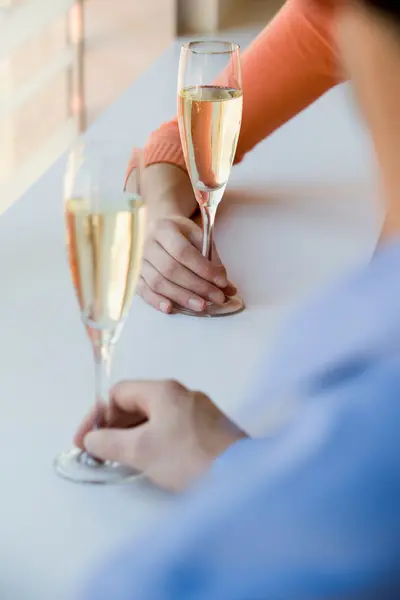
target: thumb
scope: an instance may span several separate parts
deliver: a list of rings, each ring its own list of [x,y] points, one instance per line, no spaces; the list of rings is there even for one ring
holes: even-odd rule
[[[191,225],[186,234],[187,238],[196,249],[201,253],[203,246],[203,231],[201,225],[192,222]],[[215,242],[213,242],[212,253],[212,262],[215,266],[220,267],[222,271],[226,274],[226,269],[222,262],[218,251],[216,247]],[[228,283],[225,289],[223,290],[227,296],[232,296],[236,294],[237,290],[236,286],[228,280]]]
[[[224,268],[226,273],[226,269],[222,262],[218,251],[216,247],[215,242],[213,242],[212,257],[212,263],[217,266]],[[237,289],[234,283],[232,283],[229,279],[227,285],[223,290],[226,296],[232,296],[236,294],[237,293]]]
[[[217,249],[214,241],[213,240],[212,253],[212,263],[218,266],[224,266],[221,260],[219,253]]]
[[[99,429],[90,432],[84,437],[83,444],[86,451],[95,457],[104,461],[115,461],[130,466],[134,466],[135,452],[135,442],[137,434],[134,429]]]

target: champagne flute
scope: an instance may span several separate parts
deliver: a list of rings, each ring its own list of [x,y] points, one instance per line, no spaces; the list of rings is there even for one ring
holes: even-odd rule
[[[202,253],[208,260],[212,260],[213,235],[216,212],[226,188],[235,154],[240,130],[242,114],[242,83],[239,45],[234,43],[218,41],[194,41],[183,45],[181,50],[178,79],[178,122],[184,157],[196,199],[200,207],[203,227],[203,244]],[[205,317],[227,316],[240,312],[244,309],[244,303],[238,296],[227,298],[223,305],[208,304],[204,312],[200,313],[177,307],[176,312]]]
[[[104,425],[104,405],[109,401],[109,379],[112,354],[129,309],[140,272],[145,229],[145,205],[141,193],[141,153],[135,150],[135,171],[129,181],[130,192],[126,192],[124,184],[128,152],[124,153],[110,143],[83,140],[77,142],[70,151],[64,182],[64,209],[68,259],[82,319],[92,345],[95,367],[95,428]],[[79,449],[75,448],[56,456],[55,469],[61,476],[77,482],[96,483],[111,483],[123,481],[136,475],[131,469],[111,461],[102,462]]]

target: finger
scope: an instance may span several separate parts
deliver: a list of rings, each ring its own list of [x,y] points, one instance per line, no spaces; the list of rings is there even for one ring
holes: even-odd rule
[[[212,282],[220,288],[225,288],[228,282],[225,269],[222,265],[214,265],[204,257],[201,253],[181,232],[176,224],[166,220],[165,222],[160,225],[156,233],[156,239],[160,244],[173,258],[203,279]]]
[[[200,226],[192,221],[190,221],[190,226],[185,228],[181,231],[188,241],[201,253],[203,244],[203,232],[201,226]]]
[[[86,416],[79,427],[74,437],[74,444],[79,448],[83,449],[83,440],[86,434],[90,431],[97,425],[99,425],[103,423],[105,419],[106,409],[106,405],[103,403],[98,403]]]
[[[170,314],[172,310],[172,302],[167,298],[153,291],[141,276],[137,284],[136,293],[140,296],[149,304],[157,310],[166,314]]]
[[[110,398],[112,403],[121,410],[127,413],[140,412],[150,417],[150,413],[158,400],[165,402],[166,397],[174,397],[180,395],[185,389],[179,382],[173,381],[157,381],[135,380],[129,380],[120,382],[113,387],[110,392]]]
[[[218,266],[223,266],[223,264],[219,255],[219,253],[216,247],[215,242],[213,242],[212,249],[212,263]]]
[[[139,434],[140,427],[136,429],[102,429],[90,432],[84,437],[84,446],[85,450],[95,457],[105,461],[114,461],[135,468],[141,468],[135,462],[135,451],[136,439]]]
[[[237,288],[232,282],[228,280],[228,282],[227,286],[223,289],[224,295],[228,297],[233,296],[237,293]],[[223,266],[223,264],[219,255],[219,253],[215,245],[215,243],[213,243],[212,257],[212,261],[215,265],[222,266]]]
[[[146,260],[160,273],[169,281],[190,292],[192,292],[197,296],[218,304],[224,303],[225,297],[224,293],[216,286],[195,274],[177,261],[156,242],[149,247],[146,256]]]
[[[229,282],[227,286],[223,289],[223,291],[226,297],[230,297],[236,295],[237,293],[237,288],[233,283]]]
[[[108,410],[108,416],[103,426],[105,428],[110,428],[123,429],[136,427],[143,424],[148,421],[148,416],[143,411],[139,410],[127,412],[119,408],[111,398]]]
[[[152,265],[148,262],[144,260],[142,267],[142,277],[152,291],[158,295],[167,298],[177,305],[193,310],[197,312],[202,312],[206,306],[206,301],[199,296],[169,281]]]
[[[74,444],[83,450],[83,441],[86,434],[96,428],[107,427],[126,428],[131,427],[135,427],[142,424],[147,421],[147,417],[141,412],[132,412],[128,413],[122,410],[115,404],[111,397],[109,405],[102,403],[93,408],[84,419],[74,437]]]

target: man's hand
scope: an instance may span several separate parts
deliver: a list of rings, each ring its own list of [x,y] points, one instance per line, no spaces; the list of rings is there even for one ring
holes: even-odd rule
[[[204,258],[201,253],[202,241],[202,233],[201,228],[188,218],[176,216],[156,219],[150,223],[145,244],[143,265],[140,279],[138,283],[137,292],[148,303],[158,310],[167,313],[171,312],[173,304],[199,312],[204,310],[208,301],[217,304],[222,304],[227,296],[233,296],[236,292],[236,288],[228,282],[226,271],[214,250],[215,259],[213,263]]]
[[[229,446],[247,436],[219,410],[208,397],[199,392],[190,391],[176,381],[152,382],[127,381],[116,385],[111,392],[110,405],[102,408],[104,422],[109,424],[108,428],[91,431],[94,424],[94,413],[90,414],[82,424],[75,438],[75,443],[99,459],[116,461],[144,472],[146,476],[159,486],[172,491],[180,491],[189,486],[191,482],[208,470],[213,460],[226,450]]]

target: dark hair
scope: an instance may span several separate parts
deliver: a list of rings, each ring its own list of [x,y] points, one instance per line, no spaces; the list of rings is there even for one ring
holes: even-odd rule
[[[399,0],[362,0],[365,4],[383,13],[387,16],[396,19],[400,24],[400,4]]]

